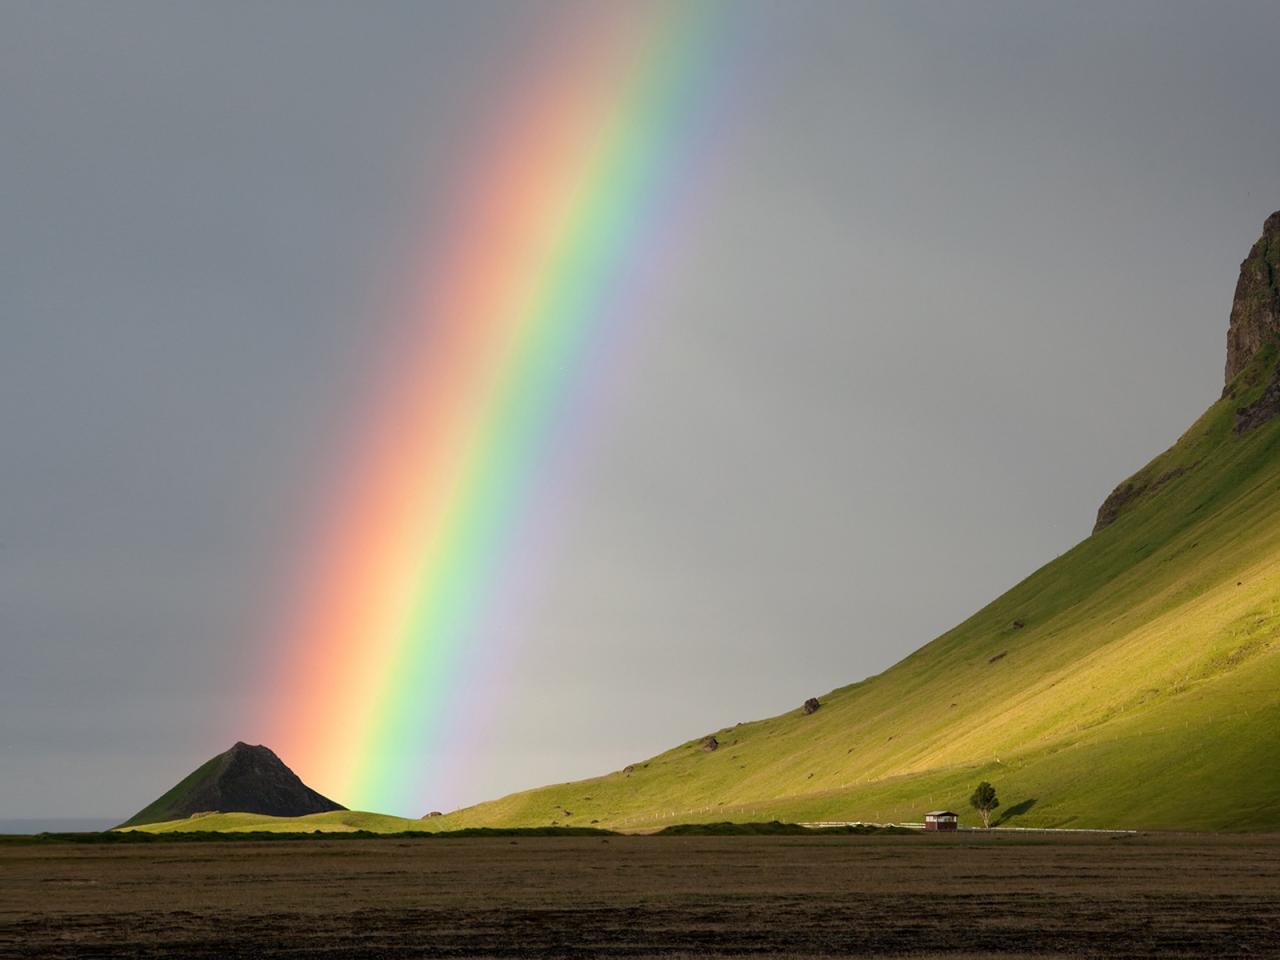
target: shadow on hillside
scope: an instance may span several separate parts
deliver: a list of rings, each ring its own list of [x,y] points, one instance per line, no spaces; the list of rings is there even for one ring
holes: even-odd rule
[[[1037,803],[1037,798],[1029,798],[1005,809],[998,819],[994,820],[991,826],[999,826],[1006,825],[1007,822],[1029,811]]]

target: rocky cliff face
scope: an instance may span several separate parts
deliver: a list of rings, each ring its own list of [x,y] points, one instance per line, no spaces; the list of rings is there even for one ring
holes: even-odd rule
[[[1234,433],[1242,436],[1280,415],[1280,365],[1270,372],[1260,362],[1249,367],[1259,354],[1280,343],[1280,210],[1266,218],[1262,234],[1242,263],[1231,308],[1227,344],[1224,397],[1236,398]],[[1155,494],[1163,487],[1194,469],[1197,463],[1181,463],[1159,471],[1152,465],[1120,484],[1100,506],[1094,528],[1095,533],[1113,523],[1131,504]]]
[[[180,819],[202,812],[246,812],[288,817],[347,809],[310,788],[268,748],[237,742],[232,748],[208,761],[164,795],[127,821],[125,826]]]
[[[1255,243],[1241,267],[1231,311],[1228,335],[1225,380],[1228,385],[1265,345],[1280,336],[1280,210],[1267,218],[1261,238]]]

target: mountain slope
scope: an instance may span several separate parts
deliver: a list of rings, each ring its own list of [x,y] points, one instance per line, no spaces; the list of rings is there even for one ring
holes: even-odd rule
[[[239,812],[292,817],[347,809],[306,786],[269,748],[237,742],[233,747],[203,764],[163,795],[121,825],[132,826],[177,820],[199,813],[220,813]]]
[[[702,736],[623,772],[512,795],[434,819],[433,826],[570,824],[632,827],[680,820],[793,819],[918,820],[925,810],[948,806],[972,824],[966,797],[981,778],[995,782],[1004,804],[997,814],[1008,825],[1255,829],[1280,827],[1280,416],[1280,291],[1280,217],[1276,213],[1242,265],[1228,336],[1228,381],[1222,397],[1169,449],[1116,489],[1103,505],[1094,534],[967,620],[878,676],[828,693],[821,708],[714,731],[719,749],[703,750]]]

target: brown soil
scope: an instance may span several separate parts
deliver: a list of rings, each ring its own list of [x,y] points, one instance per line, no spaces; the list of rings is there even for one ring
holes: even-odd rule
[[[871,837],[652,837],[176,843],[137,845],[8,845],[0,848],[0,957],[375,958],[442,957],[675,957],[964,956],[1280,957],[1280,837],[1113,835],[1044,838],[1040,835]]]

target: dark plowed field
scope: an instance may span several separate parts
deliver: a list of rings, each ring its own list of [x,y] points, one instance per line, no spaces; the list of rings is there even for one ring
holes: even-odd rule
[[[1280,957],[1280,838],[1275,837],[966,835],[959,837],[655,837],[177,843],[134,845],[8,845],[0,848],[0,955],[7,957],[337,958],[654,956],[1025,955],[1124,957]]]

